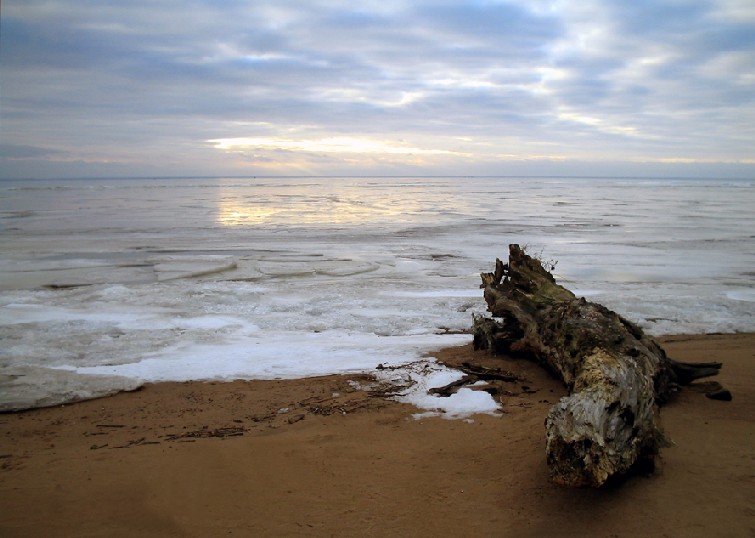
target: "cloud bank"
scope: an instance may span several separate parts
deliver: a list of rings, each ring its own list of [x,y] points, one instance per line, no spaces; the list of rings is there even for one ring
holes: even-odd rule
[[[0,33],[2,148],[0,155],[3,177],[40,177],[122,175],[558,174],[562,173],[752,175],[755,164],[755,7],[750,0],[684,1],[477,1],[456,2],[383,0],[355,3],[326,0],[260,2],[195,0],[151,2],[5,0]]]

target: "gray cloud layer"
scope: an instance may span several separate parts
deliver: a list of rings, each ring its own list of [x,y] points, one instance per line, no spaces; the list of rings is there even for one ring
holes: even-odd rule
[[[3,175],[10,176],[189,174],[402,173],[556,173],[575,169],[575,163],[609,163],[615,167],[666,162],[709,163],[707,169],[751,173],[755,159],[755,10],[750,0],[688,1],[471,1],[465,2],[395,1],[367,2],[303,1],[77,1],[5,0],[1,32]]]

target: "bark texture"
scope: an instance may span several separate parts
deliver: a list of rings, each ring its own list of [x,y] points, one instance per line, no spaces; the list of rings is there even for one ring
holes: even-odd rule
[[[657,422],[658,406],[666,401],[679,384],[686,384],[697,378],[716,374],[721,364],[694,365],[677,363],[669,359],[662,348],[636,325],[601,305],[589,302],[559,285],[538,260],[529,256],[517,245],[510,245],[508,264],[496,260],[495,272],[481,274],[485,300],[494,319],[481,317],[474,319],[474,348],[536,360],[564,382],[571,393],[551,408],[546,420],[546,453],[551,481],[568,486],[601,486],[611,477],[623,474],[638,464],[652,465],[658,452],[667,442]]]

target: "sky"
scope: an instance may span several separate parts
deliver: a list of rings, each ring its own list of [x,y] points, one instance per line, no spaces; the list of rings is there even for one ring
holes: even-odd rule
[[[359,0],[128,0],[3,0],[0,10],[0,178],[324,175],[561,175],[755,177],[755,3],[751,0],[508,0]]]

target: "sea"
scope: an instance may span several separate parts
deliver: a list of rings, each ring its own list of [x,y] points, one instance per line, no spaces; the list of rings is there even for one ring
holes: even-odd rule
[[[755,180],[518,177],[279,177],[275,178],[68,179],[0,181],[0,410],[64,404],[160,381],[297,378],[338,373],[373,372],[377,366],[420,365],[433,350],[469,343],[472,316],[486,313],[479,273],[493,270],[496,258],[506,259],[509,244],[518,243],[549,265],[560,284],[633,320],[651,335],[755,332]],[[426,367],[442,378],[414,384],[440,383],[459,374]],[[436,397],[427,408],[439,409]]]

